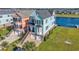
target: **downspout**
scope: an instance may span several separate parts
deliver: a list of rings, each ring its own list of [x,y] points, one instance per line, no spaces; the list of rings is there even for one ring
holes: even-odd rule
[[[54,9],[53,14],[55,20],[55,24],[54,22],[55,26],[57,26],[56,21],[56,14]]]
[[[34,22],[35,25],[34,26],[35,30],[34,28],[35,32],[35,40],[37,40],[36,36],[37,38],[37,29],[36,25],[37,23],[36,24],[37,21],[35,17]]]
[[[43,31],[43,24],[44,26],[43,22],[44,22],[42,19],[42,40],[44,40]]]

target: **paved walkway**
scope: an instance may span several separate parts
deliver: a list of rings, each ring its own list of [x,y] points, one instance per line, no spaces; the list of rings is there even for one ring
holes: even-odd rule
[[[36,40],[34,35],[30,35],[30,39],[27,41],[32,42],[34,42],[37,48],[41,43],[43,41],[39,40]]]
[[[25,44],[24,43],[28,42],[26,41],[30,42],[34,42],[37,48],[40,44],[42,42],[38,40],[35,40],[35,38],[30,32],[24,40],[22,44],[19,43],[18,46],[21,47]]]

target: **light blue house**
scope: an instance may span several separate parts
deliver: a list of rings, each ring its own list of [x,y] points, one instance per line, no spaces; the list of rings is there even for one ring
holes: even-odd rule
[[[51,15],[50,12],[47,10],[40,9],[38,10],[34,10],[30,17],[30,21],[29,22],[30,26],[29,30],[32,31],[33,34],[36,35],[36,38],[43,38],[55,25],[55,17],[53,16],[53,12]]]
[[[13,15],[13,10],[9,9],[0,9],[0,26],[5,25],[6,26],[10,26],[12,24],[13,20],[12,13]]]

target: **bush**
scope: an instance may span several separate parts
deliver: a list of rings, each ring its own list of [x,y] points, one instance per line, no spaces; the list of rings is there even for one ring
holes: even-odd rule
[[[35,43],[33,42],[28,42],[24,44],[23,48],[26,50],[30,51],[34,51],[35,49]]]

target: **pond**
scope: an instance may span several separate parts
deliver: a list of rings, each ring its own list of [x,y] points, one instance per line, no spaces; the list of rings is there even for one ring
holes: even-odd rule
[[[79,26],[79,18],[66,17],[56,17],[56,24],[59,26],[71,27],[75,27]]]

